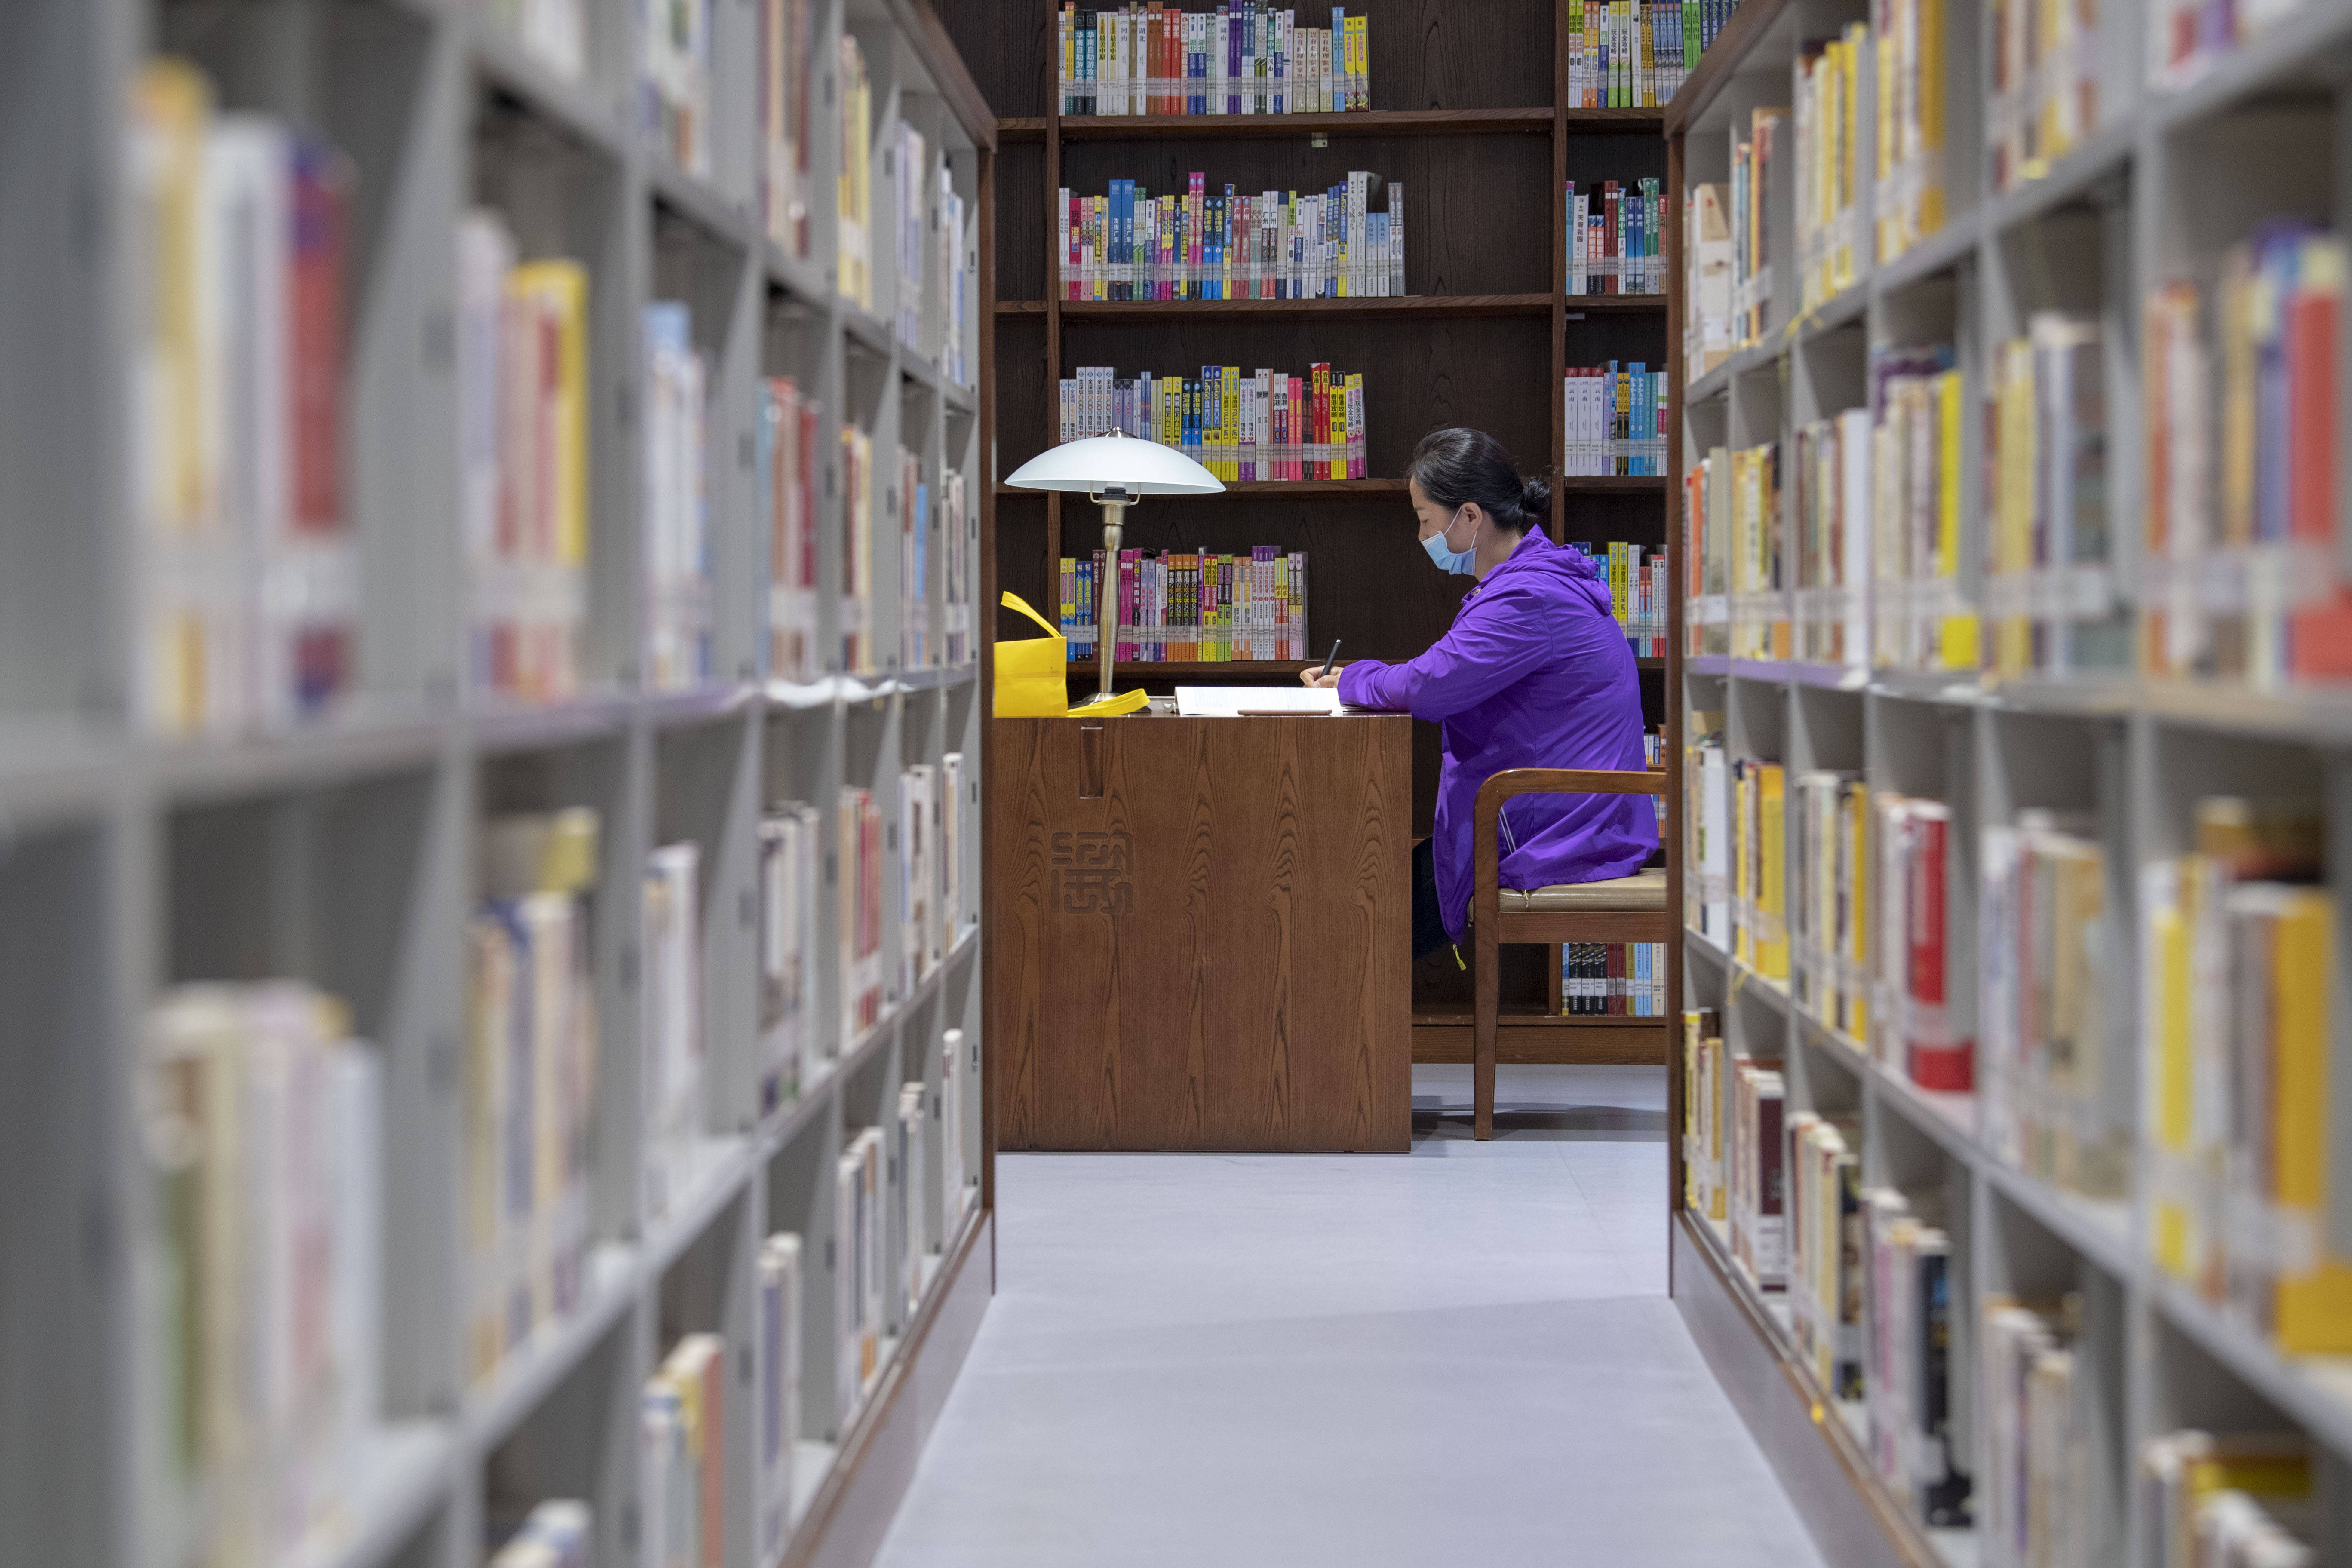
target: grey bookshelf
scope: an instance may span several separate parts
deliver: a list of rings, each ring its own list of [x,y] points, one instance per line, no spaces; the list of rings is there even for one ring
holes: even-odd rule
[[[1987,0],[1947,0],[1948,216],[1941,230],[1892,262],[1868,265],[1873,66],[1864,67],[1860,277],[1811,312],[1795,307],[1790,184],[1771,185],[1776,295],[1764,340],[1690,384],[1673,411],[1674,472],[1685,472],[1713,447],[1780,442],[1785,468],[1796,427],[1862,404],[1871,346],[1948,340],[1968,379],[1960,555],[1964,594],[1984,608],[1981,398],[1992,353],[2042,307],[2095,312],[2106,343],[2107,495],[2120,595],[2135,603],[2145,451],[2140,333],[2143,290],[2244,237],[2273,211],[2345,222],[2346,165],[2319,153],[2347,124],[2341,93],[2314,85],[2352,58],[2352,5],[2305,3],[2186,87],[2155,80],[2146,7],[2099,6],[2100,122],[2043,176],[1998,193],[1983,149],[1993,7]],[[2187,845],[2194,801],[2210,793],[2301,794],[2325,803],[2332,888],[2346,889],[2352,829],[2352,706],[2340,690],[2261,690],[2141,678],[2127,649],[2119,668],[2025,680],[1686,656],[1680,700],[1726,716],[1727,753],[1859,773],[1874,789],[1931,795],[1950,805],[1958,846],[1948,907],[1952,995],[1975,1007],[1979,835],[2031,806],[2091,813],[2106,856],[2114,956],[2099,1060],[2139,1118],[2138,868]],[[1864,1183],[1942,1190],[1954,1229],[1957,1435],[1978,1474],[1984,1459],[1972,1342],[1989,1294],[2082,1292],[2092,1504],[2086,1563],[2150,1565],[2148,1529],[2135,1489],[2142,1440],[2184,1426],[2301,1430],[2319,1455],[2318,1561],[2352,1561],[2352,1378],[2333,1360],[2291,1360],[2177,1284],[2150,1260],[2148,1180],[2137,1175],[2123,1201],[2092,1202],[2012,1167],[1979,1135],[1973,1097],[1925,1093],[1694,930],[1684,934],[1685,1005],[1722,1009],[1726,1041],[1781,1060],[1790,1107],[1861,1115]],[[1995,1559],[1972,1531],[1928,1531],[1878,1479],[1853,1426],[1801,1363],[1781,1303],[1749,1284],[1707,1222],[1683,1209],[1677,1150],[1672,1289],[1695,1333],[1832,1562],[1958,1568]],[[1837,0],[1746,0],[1665,117],[1682,182],[1727,181],[1729,130],[1756,106],[1794,104],[1792,69],[1805,47],[1872,14]],[[2339,1093],[2330,1125],[2334,1170],[2352,1143]],[[2352,1062],[2342,1007],[2332,1023],[2331,1071]],[[1797,559],[1784,506],[1782,560]]]
[[[478,1568],[490,1517],[539,1498],[580,1497],[593,1505],[596,1563],[637,1562],[639,1387],[677,1331],[715,1329],[729,1339],[725,1568],[869,1560],[993,1289],[993,1161],[983,1065],[962,1106],[980,1196],[960,1222],[932,1207],[922,1306],[902,1319],[855,1420],[833,1408],[834,1163],[851,1134],[893,1118],[903,1081],[938,1082],[944,1030],[983,1044],[981,815],[993,461],[987,334],[994,121],[923,0],[814,0],[809,258],[768,241],[756,205],[755,6],[713,0],[712,174],[688,175],[639,132],[637,0],[585,0],[588,69],[573,81],[541,65],[478,0],[35,0],[12,11],[0,73],[0,1556],[92,1568],[184,1568],[200,1551],[161,1479],[159,1355],[148,1325],[161,1228],[134,1105],[142,1018],[173,981],[298,976],[346,998],[384,1069],[383,1425],[341,1519],[300,1568]],[[163,51],[197,61],[227,107],[264,110],[320,133],[353,162],[341,451],[361,589],[356,693],[330,721],[233,742],[155,740],[129,718],[138,537],[130,489],[131,304],[138,262],[121,165],[127,87],[142,58]],[[593,805],[603,823],[593,958],[600,1016],[591,1263],[583,1303],[474,1382],[461,1348],[459,1070],[477,825],[489,810]],[[499,207],[539,254],[570,254],[590,268],[591,559],[583,695],[554,707],[502,706],[467,693],[453,365],[457,220],[477,202]],[[821,404],[819,646],[839,650],[841,422],[854,416],[875,438],[876,638],[898,647],[896,450],[966,480],[974,654],[964,665],[773,680],[765,666],[767,531],[753,490],[757,378],[788,374]],[[647,691],[638,682],[640,303],[688,298],[710,372],[708,403],[718,680],[689,691]],[[892,825],[902,766],[967,757],[966,908],[945,963],[899,994],[895,918],[884,917],[886,1007],[875,1028],[839,1038],[832,804],[844,784],[868,786]],[[706,1068],[698,1175],[658,1221],[638,1212],[637,878],[649,847],[685,838],[700,844]],[[756,827],[763,806],[794,798],[823,811],[826,867],[801,1095],[762,1115],[756,1089]],[[758,1550],[752,1519],[757,1247],[777,1229],[803,1236],[803,1415],[792,1534],[779,1554]],[[944,277],[897,277],[886,127],[903,117],[921,131],[964,202],[963,384],[891,327],[900,289],[941,294]],[[828,65],[845,31],[861,41],[873,82],[874,313],[835,293],[833,174],[843,154]]]

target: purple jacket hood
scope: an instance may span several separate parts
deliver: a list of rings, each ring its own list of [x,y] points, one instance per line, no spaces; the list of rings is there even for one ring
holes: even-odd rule
[[[1458,941],[1465,930],[1473,886],[1473,807],[1478,787],[1496,773],[1524,767],[1639,771],[1645,767],[1637,664],[1594,563],[1531,529],[1513,554],[1491,570],[1464,601],[1448,633],[1415,659],[1398,665],[1360,660],[1343,669],[1338,693],[1349,705],[1406,711],[1442,725],[1443,759],[1434,823],[1434,858],[1444,925]],[[1520,889],[1631,876],[1658,847],[1655,805],[1651,795],[1521,795],[1506,804],[1498,828],[1501,887]]]

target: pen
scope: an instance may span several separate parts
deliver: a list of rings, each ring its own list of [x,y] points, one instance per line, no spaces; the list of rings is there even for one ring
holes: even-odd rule
[[[1331,650],[1318,675],[1318,681],[1329,673],[1341,640],[1336,637]]]

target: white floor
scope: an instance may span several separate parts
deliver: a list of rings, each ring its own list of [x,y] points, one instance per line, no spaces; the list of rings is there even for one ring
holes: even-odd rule
[[[1468,1103],[1467,1068],[1416,1072],[1416,1142],[1410,1157],[1029,1155],[999,1158],[1000,1289],[879,1559],[885,1568],[1141,1564],[1592,1564],[1618,1568],[1804,1568],[1820,1561],[1786,1499],[1667,1300],[1663,1073],[1650,1068],[1505,1068],[1499,1100],[1530,1112],[1503,1139],[1480,1146],[1437,1108]]]

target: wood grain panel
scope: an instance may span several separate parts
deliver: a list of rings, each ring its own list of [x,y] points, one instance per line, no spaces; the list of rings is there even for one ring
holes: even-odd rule
[[[1102,795],[1080,797],[1087,721],[995,721],[990,751],[1000,799],[1025,814],[1018,831],[1003,834],[995,873],[1003,944],[994,987],[996,1037],[1013,1058],[998,1119],[1005,1148],[1403,1150],[1410,1117],[1409,838],[1402,828],[1411,789],[1403,719],[1189,720],[1156,718],[1101,721]]]
[[[997,286],[1000,300],[1042,300],[1051,284],[1048,253],[1052,218],[1045,180],[1045,154],[1042,145],[1025,143],[999,151],[995,160]]]
[[[1593,1026],[1502,1028],[1498,1031],[1496,1058],[1498,1064],[1664,1066],[1669,1058],[1669,1034],[1657,1026],[1616,1025]],[[1474,1060],[1475,1029],[1470,1026],[1415,1024],[1412,1030],[1412,1056],[1415,1064],[1466,1064]]]
[[[938,7],[949,36],[992,110],[1001,119],[1045,116],[1052,110],[1058,66],[1055,7],[1045,0],[950,0]]]

